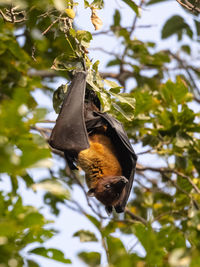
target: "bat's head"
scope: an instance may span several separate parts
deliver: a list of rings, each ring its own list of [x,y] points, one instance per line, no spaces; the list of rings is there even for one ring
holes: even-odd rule
[[[124,176],[111,176],[109,177],[104,177],[98,180],[98,183],[87,192],[88,196],[94,196],[102,203],[107,207],[110,206],[114,206],[117,202],[125,186],[128,182],[128,178],[127,180]]]

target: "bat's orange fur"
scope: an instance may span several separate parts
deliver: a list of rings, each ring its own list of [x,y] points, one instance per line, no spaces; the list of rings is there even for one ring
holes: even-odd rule
[[[81,168],[85,171],[86,175],[86,181],[89,188],[98,186],[97,185],[98,182],[99,184],[101,178],[106,177],[104,178],[111,176],[121,176],[122,174],[122,170],[119,162],[116,156],[116,152],[114,147],[109,138],[103,134],[97,134],[90,136],[89,141],[90,139],[90,148],[84,150],[79,153],[78,158],[78,163]]]

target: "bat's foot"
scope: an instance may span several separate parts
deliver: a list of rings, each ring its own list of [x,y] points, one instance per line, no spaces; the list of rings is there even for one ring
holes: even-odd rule
[[[69,154],[67,151],[64,151],[64,155],[70,169],[73,170],[78,170],[77,166],[74,164],[74,157],[70,155]]]
[[[105,209],[109,217],[111,214],[113,209],[112,206],[106,206]]]
[[[117,213],[121,213],[124,212],[124,207],[123,207],[119,205],[114,207],[116,208],[115,209]]]

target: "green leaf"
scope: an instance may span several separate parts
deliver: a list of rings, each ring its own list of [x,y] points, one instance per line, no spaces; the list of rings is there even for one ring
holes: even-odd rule
[[[174,99],[177,104],[182,104],[186,99],[188,91],[188,89],[184,81],[179,77],[177,77],[177,79],[176,83],[174,83],[171,81],[170,80],[166,82],[166,84],[162,86],[162,90],[161,92],[163,96],[168,104],[172,103],[172,102]]]
[[[113,60],[112,60],[107,63],[107,67],[109,67],[119,65],[121,64],[121,60],[119,59],[115,59]]]
[[[112,95],[112,93],[116,94],[120,93],[122,87],[114,87],[109,90],[109,91]]]
[[[91,4],[86,0],[84,0],[84,7],[87,8],[89,7],[90,8],[102,9],[104,6],[104,1],[102,0],[94,0]]]
[[[121,113],[126,119],[130,121],[133,120],[134,116],[135,104],[135,99],[128,94],[125,93],[117,94],[112,91],[110,91],[111,95],[115,97],[120,102],[120,106],[118,103],[112,103],[113,107]]]
[[[200,37],[200,21],[195,19],[194,20],[196,28],[196,33],[199,39]]]
[[[80,238],[80,242],[94,242],[98,241],[98,240],[95,235],[95,234],[89,231],[85,230],[80,230],[73,234],[74,237],[78,237]]]
[[[27,261],[27,266],[30,267],[40,267],[40,265],[36,262],[32,260],[27,260],[26,263]]]
[[[177,15],[176,15],[168,19],[168,20],[163,27],[162,32],[162,36],[161,34],[162,39],[165,39],[175,34],[177,34],[178,38],[178,40],[181,40],[182,38],[183,33],[186,33],[191,39],[193,35],[193,33],[190,27],[184,20],[181,16]]]
[[[0,223],[0,236],[8,236],[6,237],[12,236],[16,233],[14,232],[21,230],[21,227],[18,227],[17,222],[9,218],[7,219],[2,219]],[[6,243],[6,240],[5,241]]]
[[[135,3],[134,1],[130,0],[121,0],[124,2],[138,15],[139,15],[139,12],[138,7]]]
[[[20,47],[16,40],[8,40],[10,41],[5,43],[7,43],[8,50],[9,49],[15,57],[21,60],[26,62],[27,61],[29,60],[29,57],[23,49],[20,49]]]
[[[84,46],[88,48],[91,40],[92,40],[92,34],[90,32],[82,30],[78,30],[76,33],[76,36],[80,43]]]
[[[91,5],[91,6],[95,8],[102,9],[104,6],[104,1],[102,0],[94,0]]]
[[[100,229],[101,225],[99,221],[93,216],[89,215],[87,215],[87,218],[98,228],[96,229]]]
[[[186,169],[187,168],[188,160],[187,162],[187,157],[175,156],[175,163],[176,167],[180,169],[181,168],[182,169]]]
[[[122,103],[124,103],[128,105],[134,110],[135,108],[135,98],[134,98],[128,94],[126,93],[116,94],[111,91],[111,94],[116,98]]]
[[[57,114],[60,112],[62,104],[64,100],[65,95],[66,95],[68,85],[67,84],[59,86],[57,90],[54,92],[53,97],[53,105],[54,109]]]
[[[183,189],[189,193],[192,189],[192,186],[187,179],[185,179],[182,177],[178,176],[177,179],[177,184]]]
[[[153,147],[155,147],[159,144],[159,140],[157,136],[152,136],[154,135],[146,134],[148,135],[144,135],[143,139],[142,137],[143,146],[149,145]]]
[[[90,5],[88,1],[86,0],[84,0],[84,7],[86,8],[90,7]]]
[[[100,63],[100,61],[98,59],[92,66],[93,70],[96,72],[98,72],[98,67]]]
[[[162,266],[163,260],[164,254],[165,256],[165,252],[162,247],[161,245],[160,247],[160,242],[157,233],[150,227],[152,226],[145,227],[145,226],[141,224],[138,224],[133,226],[133,231],[136,236],[139,240],[141,244],[144,248],[146,252],[146,256],[145,259],[147,264],[150,265],[152,264],[150,263],[154,263],[155,265]]]
[[[79,70],[83,70],[83,66],[81,61],[77,57],[75,54],[76,53],[71,53],[71,55],[67,53],[63,53],[55,59],[51,68],[58,71],[68,71]]]
[[[109,254],[109,263],[113,265],[112,266],[120,267],[121,266],[127,267],[132,266],[136,266],[135,258],[134,254],[128,253],[125,248],[124,245],[120,239],[109,235],[106,238]]]
[[[136,104],[135,105],[135,116],[137,116],[139,114],[147,114],[152,110],[156,109],[159,104],[159,101],[154,97],[153,97],[149,91],[143,91],[139,90],[141,91],[137,91],[132,95],[134,95]]]
[[[182,45],[181,48],[183,51],[189,55],[191,54],[191,49],[189,45]]]
[[[36,212],[32,212],[26,215],[24,219],[24,225],[27,227],[37,226],[38,227],[39,225],[43,225],[44,223],[44,217],[39,213],[35,211]]]
[[[123,110],[122,105],[120,107],[118,104],[114,103],[112,103],[113,108],[125,118],[126,120],[131,121],[134,119],[134,115],[132,111],[128,111],[130,112],[126,111],[125,107]]]
[[[121,16],[119,10],[115,10],[115,13],[113,17],[114,21],[114,26],[117,27],[115,26],[120,26]]]
[[[110,80],[104,79],[104,81],[108,86],[112,88],[116,88],[117,87],[118,89],[119,85],[115,82]]]
[[[100,253],[94,252],[82,252],[78,254],[78,257],[82,260],[88,265],[91,267],[95,267],[100,266],[101,257]]]
[[[34,182],[32,177],[27,173],[26,174],[22,176],[22,178],[25,182],[27,187],[31,186]]]
[[[29,251],[29,253],[35,254],[38,255],[54,260],[56,260],[56,261],[68,264],[71,264],[71,260],[70,259],[66,259],[64,255],[64,253],[59,250],[52,248],[46,249],[48,248],[41,247],[39,247]]]
[[[184,139],[186,138],[181,137],[177,136],[179,137],[176,137],[175,145],[180,148],[183,148],[189,146],[190,140]]]
[[[157,3],[169,1],[170,0],[151,0],[147,2],[147,5],[150,5],[157,4]]]

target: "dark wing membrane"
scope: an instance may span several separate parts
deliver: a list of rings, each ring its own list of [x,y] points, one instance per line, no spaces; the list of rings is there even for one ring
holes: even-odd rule
[[[137,157],[131,145],[128,137],[124,129],[122,124],[120,122],[110,115],[106,113],[97,112],[93,112],[99,115],[101,117],[112,127],[113,131],[115,131],[117,135],[126,148],[132,155],[136,162],[137,158]]]
[[[82,150],[89,148],[89,143],[88,136],[85,124],[84,113],[84,105],[86,82],[86,72],[79,72],[74,75],[72,82],[69,87],[65,98],[62,107],[60,114],[58,116],[55,126],[52,131],[49,142],[52,147],[65,152],[67,155],[67,152],[72,153],[78,153]]]
[[[135,171],[135,167],[133,167],[133,168],[130,175],[128,179],[129,179],[129,181],[125,186],[116,205],[115,206],[115,210],[119,213],[124,211],[126,205],[131,191],[134,178]],[[135,160],[133,163],[133,166],[135,166]]]
[[[122,171],[124,176],[129,180],[121,194],[117,204],[116,204],[115,208],[117,212],[123,212],[129,197],[134,177],[136,163],[137,157],[131,145],[127,135],[121,123],[107,113],[95,112],[98,116],[100,116],[102,120],[104,120],[109,127],[108,128],[108,134],[110,137],[118,153],[119,160],[122,167]]]

